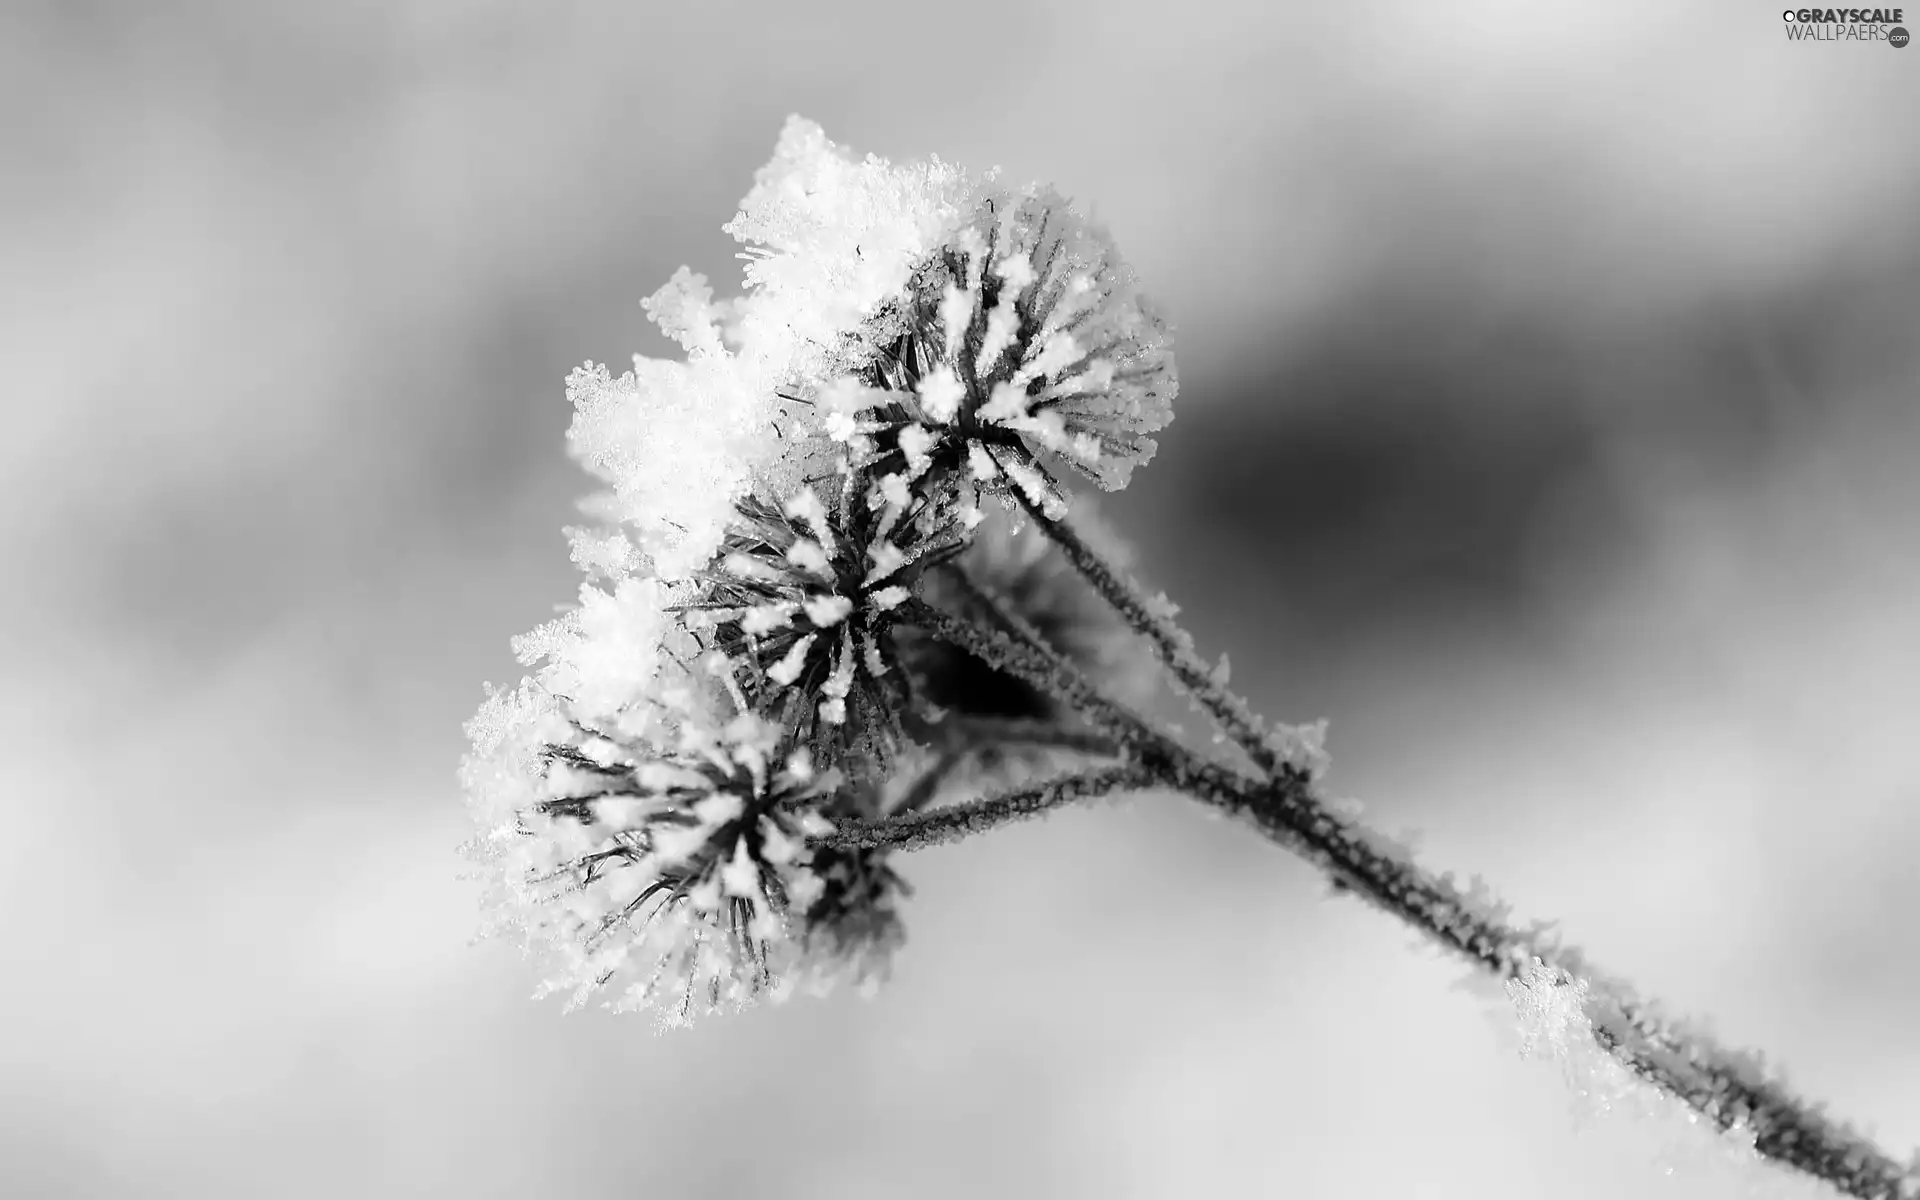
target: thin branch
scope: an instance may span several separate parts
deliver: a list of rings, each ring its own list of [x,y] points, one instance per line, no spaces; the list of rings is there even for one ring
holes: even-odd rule
[[[1140,766],[1117,766],[1089,772],[1067,774],[1035,784],[1005,791],[984,799],[922,812],[857,822],[844,822],[831,833],[816,839],[816,844],[844,848],[887,848],[905,852],[956,841],[1017,821],[1034,818],[1076,801],[1147,787],[1153,783],[1156,772]]]
[[[962,764],[976,756],[1009,746],[1024,746],[1108,759],[1120,757],[1120,751],[1112,738],[1097,731],[1068,728],[1048,721],[949,714],[934,730],[941,748],[933,764],[921,772],[899,802],[892,806],[887,815],[898,815],[922,810],[936,798],[942,786]]]
[[[1118,703],[1105,696],[1072,658],[1053,645],[997,591],[981,582],[961,566],[951,572],[965,595],[984,610],[1001,632],[1034,655],[1036,664],[1043,659],[1056,677],[1065,676],[1071,678],[1074,697],[1097,696],[1101,706],[1123,711]],[[1075,731],[1050,722],[1036,722],[1028,720],[962,717],[968,724],[993,725],[996,740],[1049,746],[1086,753],[1112,755],[1120,750],[1110,738],[1096,731]],[[1126,711],[1128,727],[1138,729],[1147,728],[1145,720]],[[1033,680],[1026,680],[1031,686],[1043,686]]]
[[[966,756],[966,750],[954,746],[942,752],[934,764],[921,774],[894,810],[895,813],[911,813],[924,808],[937,794],[941,785],[953,770]]]
[[[1101,694],[1079,671],[1042,645],[1029,644],[1013,633],[986,629],[913,598],[896,608],[897,619],[918,625],[937,638],[975,655],[987,664],[1057,698],[1077,710],[1095,729],[1109,735],[1120,751],[1136,753],[1142,747],[1165,739],[1142,719]]]
[[[1289,766],[1246,701],[1228,688],[1218,670],[1205,662],[1195,650],[1191,636],[1169,617],[1165,599],[1153,600],[1126,570],[1110,562],[1082,538],[1065,519],[1051,517],[1020,496],[1035,521],[1061,549],[1067,559],[1128,624],[1145,637],[1176,680],[1265,775],[1272,776]]]
[[[1540,929],[1522,930],[1505,923],[1503,912],[1486,897],[1463,892],[1449,879],[1420,868],[1402,846],[1328,809],[1314,794],[1310,780],[1300,771],[1286,770],[1270,782],[1252,779],[1176,748],[1176,758],[1161,774],[1159,782],[1251,822],[1263,834],[1321,868],[1339,884],[1500,979],[1514,979],[1534,961],[1589,983],[1588,1010],[1596,1043],[1636,1076],[1688,1105],[1724,1132],[1738,1126],[1752,1133],[1757,1153],[1826,1181],[1846,1195],[1868,1200],[1913,1200],[1920,1195],[1920,1160],[1902,1165],[1857,1131],[1824,1115],[1820,1106],[1798,1097],[1753,1054],[1724,1047],[1705,1032],[1672,1020]]]

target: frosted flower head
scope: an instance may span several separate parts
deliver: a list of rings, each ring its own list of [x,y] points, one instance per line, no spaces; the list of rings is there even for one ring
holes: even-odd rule
[[[532,801],[494,835],[509,919],[550,952],[554,968],[541,992],[570,991],[574,1005],[602,992],[611,1008],[652,1010],[667,1023],[680,1023],[704,1012],[734,1008],[768,992],[779,998],[803,953],[794,922],[818,901],[824,885],[811,866],[810,839],[832,829],[818,809],[837,781],[819,772],[768,722],[746,714],[716,729],[690,718],[667,745],[662,737],[629,744],[574,724],[570,737],[541,745]]]
[[[1105,489],[1119,489],[1157,447],[1149,435],[1170,422],[1176,383],[1168,329],[1143,298],[1105,231],[1082,216],[1049,188],[990,195],[918,269],[895,305],[900,332],[882,344],[861,371],[824,392],[828,434],[851,445],[860,465],[882,479],[896,475],[909,482],[956,477],[989,490],[1011,491],[1052,517],[1064,512],[1064,498],[1047,462],[1064,462]]]
[[[1106,235],[1047,190],[1017,194],[937,160],[898,163],[851,153],[794,117],[727,230],[745,244],[745,295],[719,299],[705,277],[683,267],[643,305],[682,356],[638,359],[624,374],[590,363],[569,376],[570,450],[606,487],[581,505],[595,525],[567,531],[587,580],[575,608],[520,639],[515,650],[536,676],[482,708],[463,776],[482,834],[470,848],[490,869],[495,913],[554,960],[547,988],[682,1019],[800,984],[879,977],[902,935],[895,899],[906,891],[884,852],[820,845],[835,820],[880,816],[882,795],[932,716],[919,684],[948,685],[943,702],[1004,713],[1038,703],[1013,681],[991,677],[969,698],[965,663],[902,668],[900,607],[974,537],[980,491],[1020,497],[1050,513],[1062,506],[1053,468],[1065,462],[1107,489],[1122,486],[1169,418],[1174,376],[1164,325],[1145,306]],[[990,529],[980,570],[1065,648],[1108,637],[1096,614],[1049,590],[1036,559],[1007,554]]]
[[[684,267],[643,304],[648,317],[685,352],[684,361],[638,357],[627,374],[588,362],[569,377],[566,391],[577,412],[568,437],[576,458],[611,486],[592,502],[594,516],[631,532],[631,546],[618,556],[622,570],[642,562],[661,578],[675,579],[704,562],[722,538],[734,503],[760,486],[789,487],[809,473],[806,442],[783,435],[801,413],[787,396],[846,365],[846,336],[869,323],[974,201],[978,185],[962,170],[934,159],[896,164],[872,155],[861,158],[828,140],[818,125],[793,116],[782,130],[771,161],[761,169],[727,230],[746,245],[745,295],[717,300],[707,278]],[[601,553],[614,544],[602,535],[593,549]]]
[[[700,591],[684,607],[690,626],[705,631],[710,646],[724,657],[749,709],[769,715],[835,762],[856,744],[886,760],[906,697],[900,693],[891,635],[896,612],[920,574],[962,547],[966,530],[928,504],[904,514],[877,514],[846,492],[832,508],[809,486],[777,506],[753,497],[741,502],[720,553],[700,575]]]

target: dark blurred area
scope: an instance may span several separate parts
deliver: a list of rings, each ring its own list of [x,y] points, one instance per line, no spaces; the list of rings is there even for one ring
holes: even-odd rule
[[[1920,257],[1902,247],[1871,266],[1827,268],[1786,286],[1702,297],[1671,312],[1582,320],[1565,311],[1479,297],[1465,272],[1392,272],[1361,284],[1264,365],[1251,361],[1167,441],[1163,466],[1184,476],[1177,496],[1187,520],[1174,546],[1279,602],[1282,636],[1299,636],[1287,659],[1365,642],[1373,626],[1524,626],[1538,611],[1542,556],[1595,566],[1644,554],[1647,516],[1622,474],[1622,458],[1657,453],[1707,488],[1766,479],[1822,434],[1855,420],[1899,420],[1913,405]],[[1349,632],[1339,639],[1315,637],[1332,627]]]
[[[482,682],[519,677],[506,643],[577,594],[560,529],[589,482],[563,455],[569,367],[668,351],[637,305],[682,263],[737,281],[727,221],[790,110],[856,147],[1050,179],[1098,212],[1178,325],[1182,398],[1157,460],[1101,508],[1257,705],[1278,720],[1332,719],[1333,784],[1390,829],[1419,829],[1433,865],[1476,873],[1614,969],[1771,1057],[1900,1152],[1920,1141],[1914,712],[1919,710],[1920,162],[1905,129],[1920,61],[1880,45],[1786,45],[1771,9],[1626,3],[1574,13],[1471,4],[1011,3],[911,10],[883,5],[432,3],[13,3],[0,12],[6,416],[0,431],[0,613],[16,640],[1,696],[0,837],[0,1195],[19,1197],[445,1195],[1321,1197],[1752,1195],[1754,1180],[1683,1167],[1660,1131],[1578,1121],[1552,1068],[1517,1060],[1502,1011],[1449,987],[1462,975],[1246,832],[1150,796],[917,856],[909,946],[881,997],[793,1004],[656,1040],[642,1023],[526,1003],[533,980],[506,947],[466,945],[479,920],[453,847],[470,833],[452,774]]]

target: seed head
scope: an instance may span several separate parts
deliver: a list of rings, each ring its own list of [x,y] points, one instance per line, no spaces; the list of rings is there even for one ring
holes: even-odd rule
[[[837,781],[831,773],[816,773],[804,751],[792,749],[776,726],[750,713],[711,725],[687,703],[677,730],[631,742],[566,720],[556,701],[539,724],[521,730],[521,741],[566,728],[563,738],[541,742],[531,755],[527,801],[489,836],[503,919],[548,953],[551,967],[541,993],[570,992],[574,1006],[600,992],[614,1009],[650,1009],[668,1024],[682,1023],[705,1012],[736,1007],[762,994],[782,995],[802,953],[795,925],[819,899],[825,885],[812,868],[809,840],[833,828],[819,811]]]
[[[728,664],[748,709],[768,715],[833,763],[857,747],[884,765],[900,737],[899,717],[908,700],[894,666],[893,627],[896,613],[921,573],[963,548],[966,529],[949,513],[944,517],[927,503],[905,513],[877,513],[861,505],[856,494],[844,491],[832,508],[807,486],[778,507],[753,497],[741,502],[720,553],[700,576],[700,589],[683,610]]]
[[[1141,296],[1108,235],[1048,188],[1018,194],[994,191],[917,270],[885,319],[900,332],[879,344],[863,368],[822,391],[826,433],[852,447],[855,462],[888,489],[957,477],[976,487],[1018,495],[1052,517],[1065,511],[1065,498],[1047,462],[1064,462],[1107,490],[1120,488],[1157,447],[1148,435],[1169,423],[1176,386],[1168,329]]]

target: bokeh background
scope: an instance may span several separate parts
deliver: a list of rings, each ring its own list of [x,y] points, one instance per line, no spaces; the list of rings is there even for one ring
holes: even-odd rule
[[[1181,410],[1158,459],[1108,510],[1259,705],[1278,719],[1332,718],[1335,786],[1391,828],[1420,830],[1432,864],[1481,873],[1622,975],[1752,1045],[1900,1152],[1920,1142],[1920,762],[1911,727],[1920,702],[1920,237],[1920,50],[1789,42],[1765,5],[1136,3],[169,3],[11,0],[0,12],[0,325],[6,382],[0,440],[0,617],[10,637],[0,691],[0,1194],[10,1197],[1395,1197],[1733,1195],[1753,1181],[1666,1165],[1658,1138],[1602,1119],[1581,1124],[1552,1066],[1520,1060],[1501,1008],[1454,986],[1463,975],[1250,834],[1162,798],[1067,814],[913,860],[912,940],[881,997],[791,1004],[656,1039],[644,1021],[528,1003],[528,972],[506,947],[467,945],[478,918],[454,848],[469,832],[452,773],[483,681],[518,678],[506,643],[576,591],[560,529],[587,483],[563,454],[568,368],[665,350],[637,305],[681,263],[737,280],[727,221],[790,110],[860,148],[1047,177],[1103,215],[1180,328]]]

